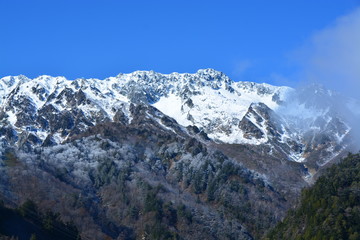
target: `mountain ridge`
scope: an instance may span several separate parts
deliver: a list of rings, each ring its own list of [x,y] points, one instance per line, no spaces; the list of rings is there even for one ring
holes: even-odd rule
[[[301,189],[312,184],[318,171],[345,155],[352,145],[351,126],[338,110],[340,103],[347,101],[328,91],[288,88],[248,82],[234,82],[223,73],[210,69],[205,69],[193,74],[183,73],[162,74],[151,71],[139,71],[102,80],[94,79],[67,80],[62,77],[42,76],[31,80],[23,76],[1,78],[0,83],[1,104],[0,115],[0,180],[1,198],[21,204],[29,197],[45,210],[50,206],[63,215],[66,221],[73,218],[83,235],[102,239],[106,236],[113,238],[126,235],[128,240],[141,236],[152,236],[156,239],[179,235],[186,239],[195,234],[199,237],[205,234],[208,239],[249,239],[258,238],[283,217],[299,196]],[[80,215],[85,219],[91,230],[84,225]],[[146,222],[149,227],[140,226],[138,222]],[[213,229],[208,231],[209,223]]]
[[[38,129],[41,124],[32,118],[39,112],[45,112],[47,107],[57,112],[66,111],[75,106],[84,117],[92,120],[84,124],[88,126],[95,125],[100,119],[111,121],[119,110],[128,115],[130,103],[139,104],[150,104],[174,119],[183,126],[194,125],[206,133],[213,140],[224,143],[255,144],[263,144],[269,141],[265,130],[260,128],[254,119],[243,120],[253,103],[263,103],[282,119],[286,118],[280,128],[290,129],[299,118],[308,115],[308,119],[301,119],[300,123],[314,121],[313,126],[308,126],[307,132],[300,132],[301,129],[292,128],[293,135],[282,133],[282,139],[286,138],[290,141],[302,146],[311,140],[306,140],[306,136],[315,128],[326,128],[325,123],[317,123],[324,118],[328,118],[326,107],[322,104],[314,106],[314,102],[318,102],[319,97],[317,92],[323,92],[319,102],[332,98],[333,92],[315,89],[313,98],[307,99],[307,89],[298,94],[299,102],[293,107],[286,107],[287,101],[294,96],[295,89],[287,87],[276,87],[265,83],[241,82],[236,82],[227,77],[224,73],[211,69],[202,69],[193,74],[185,73],[160,74],[153,71],[138,71],[127,74],[121,74],[101,80],[95,78],[68,80],[63,77],[53,77],[45,75],[32,79],[27,78],[22,75],[15,77],[5,77],[0,79],[1,108],[11,125],[18,127],[25,124],[35,124]],[[257,130],[263,137],[257,138],[237,127],[242,120],[258,126]],[[343,123],[342,119],[337,118],[338,124],[343,126],[336,129],[339,143],[349,133],[350,127]],[[283,114],[284,108],[291,109],[302,109],[301,116],[297,116],[297,112]],[[303,153],[294,151],[292,154],[295,161],[303,161]],[[28,113],[22,124],[16,115],[19,111]],[[40,138],[44,142],[46,132],[44,130]],[[63,141],[65,136],[58,136],[57,141]],[[27,109],[19,108],[19,105],[26,105]],[[78,101],[70,99],[73,94]],[[130,120],[131,116],[126,116]],[[321,120],[316,120],[317,116]],[[94,118],[98,118],[97,122]]]

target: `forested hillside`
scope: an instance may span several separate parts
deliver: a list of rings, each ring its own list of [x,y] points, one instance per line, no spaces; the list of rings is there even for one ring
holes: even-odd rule
[[[271,231],[267,239],[325,240],[332,240],[349,239],[351,240],[360,239],[360,154],[350,154],[340,164],[335,165],[328,169],[324,175],[320,177],[313,187],[303,190],[299,205],[296,209],[289,212],[286,218]]]

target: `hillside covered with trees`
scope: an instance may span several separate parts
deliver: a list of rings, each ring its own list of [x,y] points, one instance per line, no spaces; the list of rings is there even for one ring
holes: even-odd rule
[[[332,240],[349,239],[351,240],[360,239],[360,154],[349,154],[340,164],[335,165],[328,169],[324,175],[320,177],[313,187],[303,190],[300,202],[297,208],[289,212],[286,218],[271,231],[266,239],[322,240]]]

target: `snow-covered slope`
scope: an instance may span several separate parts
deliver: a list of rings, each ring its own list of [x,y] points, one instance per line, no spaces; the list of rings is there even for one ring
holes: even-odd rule
[[[182,78],[183,81],[179,84],[183,91],[172,93],[162,98],[153,105],[166,114],[174,118],[182,125],[195,125],[207,132],[211,139],[228,143],[242,143],[259,144],[267,140],[265,139],[260,140],[244,138],[242,130],[238,128],[240,122],[247,112],[252,103],[264,103],[272,109],[277,109],[281,101],[291,89],[286,87],[275,87],[270,85],[245,82],[230,82],[226,76],[216,75],[212,72],[209,74],[214,74],[212,80],[200,78],[196,80],[201,87],[191,89],[192,85],[187,84],[186,79]],[[181,94],[188,89],[190,89],[187,94]]]

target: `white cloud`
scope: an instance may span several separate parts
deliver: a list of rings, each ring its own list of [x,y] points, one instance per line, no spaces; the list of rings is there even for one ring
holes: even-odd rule
[[[339,18],[326,28],[317,32],[312,36],[304,47],[296,51],[295,55],[300,63],[300,72],[299,74],[302,79],[302,84],[306,84],[306,82],[319,83],[330,89],[340,92],[342,95],[360,100],[360,8],[358,8],[347,15]],[[338,112],[345,118],[352,129],[352,136],[360,147],[360,126],[359,128],[360,115],[355,114],[360,111],[359,101],[355,101],[351,106],[351,112],[346,111],[346,106],[339,106]]]
[[[307,45],[298,52],[305,75],[304,77],[311,82],[318,82],[332,89],[354,97],[360,98],[360,8],[359,8],[349,14],[338,19],[330,26],[318,32],[312,37]]]

